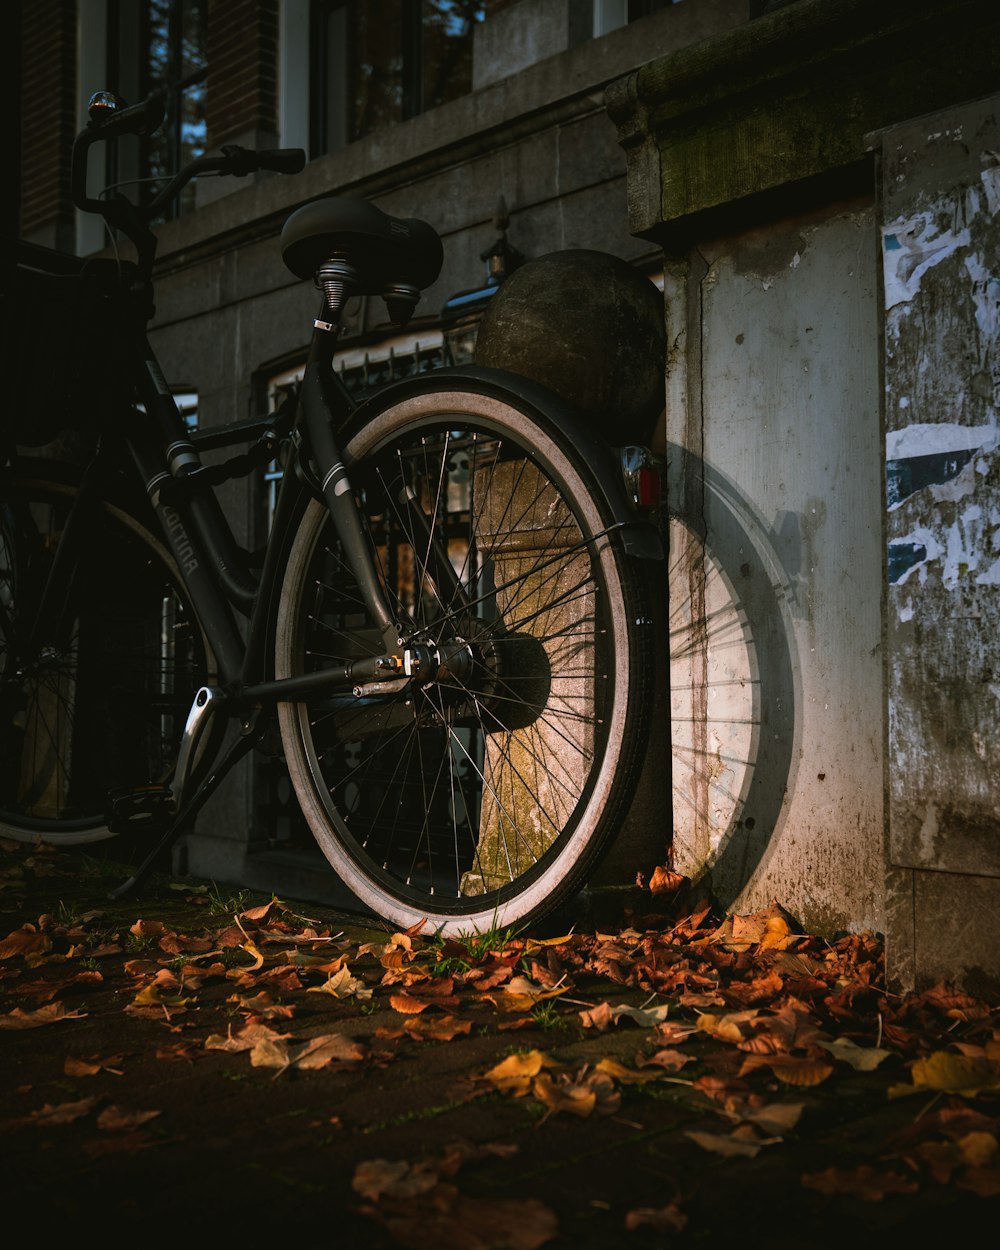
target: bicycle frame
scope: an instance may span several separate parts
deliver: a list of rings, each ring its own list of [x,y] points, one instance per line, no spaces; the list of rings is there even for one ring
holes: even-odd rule
[[[301,473],[284,473],[259,580],[254,580],[240,568],[240,552],[212,485],[198,482],[201,458],[184,425],[146,338],[142,343],[143,370],[137,376],[142,408],[123,436],[155,511],[199,620],[212,642],[218,663],[220,688],[243,709],[282,698],[294,699],[320,686],[351,688],[360,679],[375,676],[382,656],[361,666],[279,681],[271,681],[268,647],[282,561],[307,489],[300,480],[312,464],[366,605],[380,625],[388,652],[403,644],[399,624],[387,604],[368,549],[334,433],[356,406],[330,366],[335,334],[316,328],[290,440]],[[236,614],[239,610],[249,615],[245,639],[241,636]]]
[[[367,482],[365,466],[384,402],[386,415],[413,396],[418,403],[448,389],[447,376],[396,384],[387,394],[357,406],[332,367],[345,290],[383,294],[393,323],[405,324],[422,291],[434,283],[441,264],[441,240],[426,223],[393,218],[348,198],[332,197],[294,212],[281,236],[284,261],[298,278],[312,277],[324,291],[294,412],[191,434],[185,426],[149,341],[155,242],[142,211],[117,196],[107,205],[84,195],[82,152],[110,126],[122,127],[130,110],[88,132],[74,153],[75,200],[122,230],[137,247],[140,263],[129,271],[110,261],[118,295],[106,327],[121,346],[128,386],[105,414],[98,448],[68,522],[42,600],[46,630],[71,623],[73,606],[57,596],[71,582],[75,556],[87,542],[87,500],[100,497],[103,470],[124,451],[127,472],[151,505],[194,617],[214,656],[216,670],[194,695],[169,781],[140,788],[169,823],[155,847],[115,897],[131,889],[178,836],[239,758],[260,741],[279,704],[282,742],[297,749],[288,717],[301,715],[306,698],[357,700],[350,727],[360,737],[380,734],[389,726],[449,724],[475,706],[484,753],[487,733],[523,727],[505,699],[537,718],[543,706],[519,692],[516,683],[544,682],[547,699],[550,661],[541,646],[519,641],[521,660],[514,660],[500,624],[469,633],[454,622],[476,616],[478,590],[464,586],[450,561],[446,538],[436,538],[407,472],[391,461]],[[479,415],[520,437],[526,421],[542,451],[534,469],[542,481],[570,481],[590,516],[571,543],[560,543],[533,567],[543,573],[586,549],[588,561],[611,531],[618,531],[623,557],[661,557],[658,533],[639,513],[627,480],[644,472],[644,460],[616,464],[609,448],[544,388],[504,372],[472,368],[442,371],[501,411],[507,404],[533,414],[514,421],[481,407]],[[364,646],[305,673],[293,657],[300,612],[290,626],[284,592],[298,606],[303,592],[300,533],[318,517],[314,500],[324,504],[345,578],[367,618]],[[211,468],[203,464],[198,445],[215,448],[249,440],[263,430],[257,446],[273,458],[279,436],[288,455],[259,572],[253,569],[221,507],[216,485],[257,462],[251,453]],[[375,495],[387,502],[433,584],[444,591],[449,610],[435,619],[396,605],[369,527],[368,504]],[[605,548],[621,629],[649,625],[642,611],[625,606],[640,598]],[[140,790],[116,803],[112,830],[133,810]],[[570,446],[587,468],[583,477],[559,449]],[[523,579],[518,571],[486,593],[499,594]],[[352,445],[359,456],[359,483],[350,482]],[[600,808],[584,828],[589,838],[599,831]],[[316,584],[340,587],[337,571]],[[286,581],[289,553],[294,552],[292,577]],[[580,782],[579,796],[590,805],[590,795]],[[147,113],[133,111],[132,129]],[[641,682],[626,684],[630,700]],[[476,701],[487,691],[486,712]]]

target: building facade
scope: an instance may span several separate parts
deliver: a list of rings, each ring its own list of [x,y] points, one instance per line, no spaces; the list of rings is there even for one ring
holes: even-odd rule
[[[669,463],[671,553],[656,593],[663,593],[663,703],[640,792],[601,884],[624,888],[656,862],[708,881],[726,907],[745,912],[778,900],[814,932],[872,929],[887,934],[893,977],[902,985],[953,977],[985,990],[998,984],[995,750],[994,649],[976,625],[945,626],[959,585],[965,621],[992,619],[990,447],[961,430],[996,427],[995,234],[970,216],[969,186],[995,211],[993,164],[937,180],[943,140],[914,138],[926,111],[944,136],[976,134],[976,152],[994,152],[997,25],[983,4],[844,0],[528,0],[340,3],[317,0],[38,0],[20,5],[21,83],[53,83],[21,116],[20,235],[83,256],[108,244],[69,204],[68,151],[93,89],[111,88],[131,101],[158,89],[168,107],[163,133],[118,154],[104,181],[134,183],[224,144],[304,147],[309,159],[301,175],[204,180],[158,230],[158,305],[151,338],[168,378],[206,428],[268,409],[302,367],[318,295],[282,266],[277,235],[291,210],[326,193],[366,197],[394,215],[426,218],[443,236],[445,264],[404,334],[392,330],[380,300],[350,303],[339,364],[357,386],[468,358],[476,320],[455,315],[489,285],[491,256],[533,257],[569,248],[599,249],[629,261],[663,287],[667,334],[663,415],[654,438]],[[278,893],[346,903],[299,821],[280,757],[260,753],[232,776],[177,851],[177,868]],[[938,411],[926,360],[941,378],[959,357],[941,266],[907,234],[899,267],[890,266],[889,224],[943,214],[978,239],[950,263],[978,263],[961,331],[976,333],[977,368],[950,384],[979,406]],[[250,548],[264,539],[276,468],[221,488],[240,540]],[[959,511],[959,485],[912,486],[927,457],[959,455],[970,496],[954,539],[941,518],[918,513],[928,498]],[[917,291],[946,323],[941,338],[913,339]],[[976,656],[975,701],[943,658]],[[969,507],[978,507],[974,588],[968,578]],[[935,41],[962,51],[935,57]]]

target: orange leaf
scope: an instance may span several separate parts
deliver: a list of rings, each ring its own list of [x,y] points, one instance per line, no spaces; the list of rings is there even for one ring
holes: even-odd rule
[[[595,1090],[585,1085],[569,1084],[557,1084],[548,1074],[543,1072],[536,1077],[532,1084],[532,1095],[549,1108],[550,1113],[565,1112],[580,1117],[588,1117],[597,1105],[597,1094]]]
[[[424,999],[413,996],[404,992],[389,996],[392,1009],[402,1014],[418,1014],[431,1005],[429,1001]]]
[[[411,1018],[405,1022],[404,1029],[407,1034],[420,1040],[449,1041],[460,1035],[467,1035],[471,1032],[472,1020],[461,1019],[452,1015],[444,1015],[435,1017]]]
[[[750,1056],[739,1072],[741,1076],[754,1068],[763,1066],[768,1067],[779,1081],[785,1084],[801,1087],[806,1087],[816,1085],[827,1079],[834,1071],[834,1065],[807,1058],[784,1055]]]
[[[631,1069],[611,1058],[607,1057],[599,1061],[595,1066],[595,1071],[605,1074],[622,1084],[640,1084],[659,1079],[659,1074],[655,1072],[645,1072]]]
[[[51,941],[47,935],[38,931],[34,925],[26,924],[11,933],[7,937],[0,941],[0,960],[31,954],[45,953],[51,949]]]
[[[544,1069],[556,1066],[548,1056],[539,1050],[533,1050],[527,1053],[511,1055],[485,1073],[483,1079],[493,1085],[499,1092],[513,1094],[516,1098],[528,1093],[533,1079]]]
[[[652,894],[669,894],[677,892],[688,879],[684,876],[672,871],[665,866],[657,866],[653,871],[648,884],[648,888]]]

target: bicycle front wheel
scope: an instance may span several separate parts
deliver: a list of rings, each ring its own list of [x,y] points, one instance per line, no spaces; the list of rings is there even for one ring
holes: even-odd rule
[[[206,678],[209,649],[185,597],[176,567],[165,547],[143,523],[125,509],[106,501],[96,504],[71,572],[59,589],[65,603],[57,630],[41,637],[35,624],[40,602],[78,493],[74,480],[57,465],[40,460],[0,474],[0,835],[17,840],[68,846],[100,842],[115,836],[107,821],[109,793],[117,789],[135,790],[168,781],[193,695]]]
[[[483,394],[467,382],[450,391],[410,395],[377,412],[345,450],[377,570],[406,637],[427,640],[442,662],[432,681],[397,676],[360,685],[354,692],[278,706],[285,756],[299,802],[319,848],[347,886],[372,910],[398,926],[452,934],[525,924],[552,909],[582,887],[619,823],[640,766],[651,702],[652,638],[639,569],[624,548],[584,457],[525,403]],[[278,613],[276,675],[287,677],[338,666],[385,649],[362,605],[324,506],[313,502],[305,513],[290,555]]]

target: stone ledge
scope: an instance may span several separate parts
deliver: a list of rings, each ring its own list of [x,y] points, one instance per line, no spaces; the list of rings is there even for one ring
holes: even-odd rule
[[[995,90],[1000,62],[1000,8],[991,0],[802,0],[765,17],[659,58],[609,86],[606,105],[627,156],[630,227],[634,234],[661,240],[669,235],[668,225],[691,215],[856,163],[864,154],[866,133]]]

